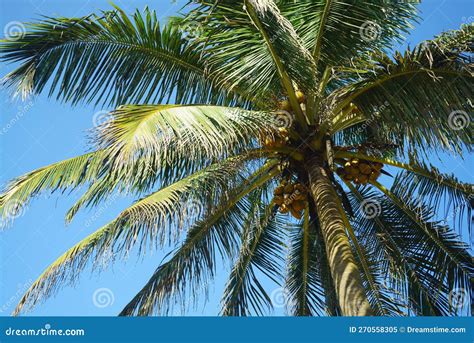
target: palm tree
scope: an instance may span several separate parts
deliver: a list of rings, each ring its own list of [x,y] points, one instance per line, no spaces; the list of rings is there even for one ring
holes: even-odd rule
[[[373,0],[306,0],[296,1],[243,0],[193,1],[182,14],[161,25],[150,9],[128,16],[120,9],[80,18],[50,18],[28,25],[25,34],[2,42],[1,60],[21,63],[2,82],[24,96],[45,91],[70,104],[90,103],[116,108],[91,134],[93,149],[89,153],[37,169],[8,183],[1,197],[0,212],[5,223],[17,215],[30,198],[46,190],[59,191],[81,187],[88,188],[66,215],[67,222],[84,206],[95,206],[118,193],[133,194],[139,199],[112,221],[72,247],[45,270],[22,298],[14,314],[25,311],[51,295],[62,285],[74,283],[81,271],[92,263],[94,269],[105,255],[125,256],[135,246],[141,251],[177,246],[120,315],[168,314],[173,304],[186,303],[208,287],[220,259],[233,263],[222,299],[221,315],[262,315],[272,308],[272,299],[261,278],[269,278],[284,287],[289,313],[296,315],[446,315],[470,313],[453,302],[453,290],[470,297],[474,267],[468,246],[459,235],[466,219],[470,230],[473,186],[433,167],[428,160],[446,153],[458,156],[471,151],[473,132],[469,122],[472,111],[474,24],[466,25],[402,52],[388,53],[395,42],[400,42],[418,17],[413,2]],[[450,229],[441,212],[455,219]]]

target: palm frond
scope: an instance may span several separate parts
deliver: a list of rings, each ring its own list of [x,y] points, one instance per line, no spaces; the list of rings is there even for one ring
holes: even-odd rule
[[[246,184],[242,190],[235,190],[232,195],[228,195],[223,198],[219,206],[212,209],[206,217],[194,225],[189,231],[185,240],[172,256],[167,261],[160,265],[143,289],[129,302],[119,315],[148,315],[154,313],[165,314],[169,312],[172,303],[180,301],[185,309],[195,298],[198,290],[202,287],[207,288],[208,281],[214,274],[216,254],[216,248],[222,257],[231,257],[235,252],[235,242],[238,238],[238,228],[247,217],[250,207],[246,201],[246,195],[264,185],[278,172],[274,169],[270,171],[266,168],[258,171]],[[187,290],[191,290],[188,295]]]
[[[267,44],[272,53],[276,64],[278,69],[283,68],[287,72],[289,77],[307,92],[315,92],[317,87],[316,80],[316,66],[309,50],[306,49],[291,23],[283,14],[275,2],[271,0],[248,0],[245,4],[252,19],[258,21],[254,24],[260,26],[259,30],[266,38]],[[280,60],[282,66],[278,66]]]
[[[357,189],[349,183],[347,185],[351,191],[350,196],[354,208],[358,209],[352,222],[361,240],[362,244],[372,251],[375,258],[379,260],[378,265],[384,276],[383,286],[391,290],[392,295],[401,313],[408,314],[412,311],[417,315],[440,315],[444,313],[442,308],[438,307],[437,296],[430,287],[436,284],[437,280],[432,274],[424,272],[422,258],[413,258],[413,253],[424,249],[417,246],[415,241],[410,244],[413,249],[406,249],[407,245],[403,236],[395,233],[401,230],[405,230],[404,226],[408,225],[404,217],[400,218],[394,210],[392,203],[365,188]],[[368,215],[370,207],[379,204],[381,210],[379,215]]]
[[[253,208],[243,229],[242,242],[239,255],[235,263],[225,288],[222,303],[222,314],[228,316],[246,316],[254,313],[261,315],[273,308],[272,301],[259,279],[258,270],[278,284],[282,276],[282,270],[284,239],[284,223],[278,215],[276,206],[271,204],[266,207],[260,201],[262,195],[257,193],[258,199],[252,199],[251,203]]]
[[[21,66],[6,76],[3,82],[25,96],[31,93],[40,93],[51,83],[49,95],[56,94],[59,99],[76,104],[80,102],[96,102],[115,106],[127,103],[162,103],[168,101],[175,95],[178,103],[203,103],[222,104],[237,103],[244,104],[252,97],[250,93],[242,94],[243,99],[224,83],[217,84],[207,73],[205,60],[186,38],[186,33],[179,27],[171,25],[161,26],[155,12],[146,8],[142,14],[138,10],[131,19],[118,7],[114,10],[78,18],[47,18],[38,23],[28,24],[26,34],[18,40],[3,41],[0,49],[1,61],[22,62]]]
[[[465,221],[470,233],[472,228],[472,210],[474,206],[472,199],[474,195],[474,185],[459,181],[454,175],[449,175],[441,173],[437,168],[423,165],[416,168],[423,168],[424,174],[419,174],[408,171],[401,172],[395,178],[392,185],[392,191],[403,199],[413,198],[424,203],[434,210],[438,215],[442,215],[441,219],[451,223],[456,227],[462,228]]]
[[[447,296],[453,289],[461,288],[471,292],[470,281],[474,274],[474,266],[473,259],[468,250],[468,245],[461,240],[449,227],[440,222],[432,221],[434,211],[426,205],[411,198],[401,200],[398,194],[394,193],[378,183],[374,182],[375,186],[393,203],[392,207],[400,220],[405,220],[407,224],[403,225],[397,233],[403,240],[405,249],[412,249],[410,258],[418,260],[420,271],[431,276],[433,290],[437,288],[438,304],[446,314],[460,309],[451,309]],[[442,295],[446,297],[444,303],[439,300]]]
[[[323,274],[322,266],[325,255],[324,247],[321,247],[317,240],[318,233],[316,229],[318,222],[311,219],[308,206],[305,210],[303,219],[297,228],[293,229],[290,239],[290,248],[288,260],[286,283],[286,288],[288,292],[288,308],[291,314],[298,316],[319,316],[327,314],[325,294],[330,289],[325,289],[323,282],[323,278],[328,276]]]
[[[322,74],[327,67],[331,67],[344,65],[349,66],[352,58],[362,52],[372,50],[390,48],[394,41],[402,41],[411,27],[411,23],[417,20],[417,11],[413,2],[391,1],[378,0],[374,1],[368,0],[303,0],[298,2],[288,1],[283,2],[280,6],[283,14],[289,18],[307,48],[311,51],[318,65],[318,70]]]
[[[140,200],[124,211],[114,220],[87,237],[67,251],[45,270],[24,295],[15,310],[15,314],[30,308],[51,295],[63,284],[71,284],[76,281],[80,272],[87,266],[87,262],[93,260],[96,264],[107,252],[117,256],[124,256],[139,242],[140,251],[161,246],[168,242],[179,239],[180,232],[200,218],[204,212],[213,207],[214,200],[233,189],[235,184],[241,184],[246,175],[242,170],[249,157],[244,155],[221,162],[215,164],[154,193]]]
[[[363,246],[359,241],[360,237],[357,237],[355,232],[349,219],[345,212],[341,201],[339,199],[338,204],[339,210],[341,214],[352,245],[355,252],[354,257],[360,271],[361,277],[366,290],[368,300],[375,314],[382,316],[397,314],[400,312],[392,296],[391,298],[390,291],[383,285],[384,275],[380,269],[378,262],[374,257],[373,251],[369,250],[370,246]]]
[[[128,105],[120,107],[111,114],[111,119],[98,127],[95,133],[94,140],[99,147],[106,148],[116,160],[122,163],[133,163],[140,159],[146,159],[154,170],[159,170],[162,159],[155,157],[162,156],[168,161],[176,154],[176,158],[186,158],[196,160],[203,158],[207,160],[229,155],[239,149],[252,147],[261,132],[270,134],[277,126],[276,116],[269,112],[257,112],[234,108],[218,106],[194,105],[189,106],[171,105]]]
[[[365,69],[370,71],[357,81],[339,89],[329,96],[327,105],[334,104],[334,117],[328,117],[329,126],[333,126],[331,134],[354,125],[350,116],[343,109],[354,103],[361,121],[356,128],[360,134],[366,134],[375,139],[396,144],[402,152],[407,148],[412,151],[416,148],[419,152],[440,151],[445,150],[461,153],[462,148],[471,149],[473,130],[471,125],[460,126],[453,114],[460,113],[465,116],[464,120],[468,122],[473,111],[470,107],[474,77],[472,64],[459,57],[467,47],[464,41],[457,47],[451,46],[449,51],[445,50],[448,45],[422,44],[412,50],[408,50],[403,54],[396,52],[393,59],[384,53],[378,52],[364,57]],[[425,87],[418,87],[423,83]]]
[[[395,192],[401,196],[406,196],[410,197],[415,196],[437,211],[444,210],[445,219],[449,220],[456,219],[453,223],[461,226],[464,217],[467,222],[467,227],[471,231],[472,223],[472,216],[474,185],[470,183],[460,181],[455,175],[443,173],[437,168],[421,160],[417,160],[414,156],[409,156],[409,162],[405,163],[389,158],[384,157],[379,154],[362,152],[336,151],[334,157],[341,158],[360,158],[369,161],[376,162],[395,167],[403,170],[395,178],[392,186]]]
[[[25,208],[31,198],[46,190],[55,191],[64,191],[67,189],[73,189],[92,181],[99,177],[103,169],[105,153],[99,150],[59,162],[40,168],[13,180],[5,187],[0,196],[0,218],[3,223],[8,224],[12,219],[16,217],[17,212]]]

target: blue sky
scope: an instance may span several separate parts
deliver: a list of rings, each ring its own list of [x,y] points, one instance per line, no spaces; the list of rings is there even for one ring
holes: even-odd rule
[[[64,215],[80,194],[76,192],[68,196],[54,195],[40,197],[29,204],[26,213],[17,219],[12,227],[1,233],[0,248],[0,315],[9,315],[22,294],[46,267],[71,246],[113,218],[130,203],[130,199],[118,199],[95,210],[84,211],[77,216],[73,223],[66,227],[64,223]],[[87,149],[86,140],[86,131],[93,126],[92,117],[101,109],[88,106],[72,107],[41,95],[25,102],[12,101],[8,92],[1,90],[0,95],[1,112],[0,121],[0,130],[7,128],[0,135],[0,184],[5,184],[9,179],[48,164],[84,153]],[[133,255],[125,262],[117,262],[113,268],[98,275],[91,275],[87,269],[74,287],[65,287],[55,296],[33,310],[30,315],[91,315],[95,316],[116,315],[146,282],[163,257],[163,252],[155,252],[137,260]],[[0,29],[13,21],[30,21],[42,15],[51,16],[80,16],[112,7],[107,1],[61,0],[2,0],[0,6]],[[403,44],[414,45],[443,31],[458,28],[461,24],[474,20],[474,3],[470,0],[427,0],[420,7],[422,20]],[[128,12],[148,5],[164,18],[176,12],[186,1],[119,1],[114,2]],[[210,288],[209,301],[205,309],[201,303],[197,309],[187,313],[194,315],[213,315],[218,314],[220,295],[228,273],[224,271],[218,274],[215,285]],[[473,182],[474,160],[470,157],[464,161],[447,158],[440,165],[444,171],[456,173],[462,180]],[[93,299],[94,292],[104,288],[109,289],[114,298],[112,303],[105,307],[95,306]],[[0,64],[1,77],[12,69],[12,65]]]

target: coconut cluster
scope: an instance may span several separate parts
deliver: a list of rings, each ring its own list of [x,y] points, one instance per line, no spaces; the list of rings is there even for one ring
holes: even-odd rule
[[[276,133],[272,136],[267,136],[261,137],[261,141],[265,148],[277,148],[284,147],[287,143],[289,140],[289,133],[288,129],[284,127],[280,127]]]
[[[381,174],[381,171],[383,167],[382,163],[368,161],[356,158],[344,161],[344,166],[337,169],[337,174],[346,181],[350,181],[356,184],[360,184],[364,185],[372,181],[376,181]]]
[[[304,93],[299,90],[298,89],[295,93],[296,97],[301,109],[306,112],[306,103],[305,105],[306,98],[304,94]],[[283,100],[279,102],[279,109],[284,111],[291,112],[293,111],[289,100]]]
[[[274,190],[274,196],[273,200],[274,204],[278,205],[280,213],[286,213],[290,212],[296,219],[301,219],[303,210],[306,206],[307,202],[307,189],[303,184],[299,183],[291,183],[291,181],[284,181]]]
[[[260,140],[263,146],[267,148],[279,148],[283,147],[288,144],[290,139],[289,134],[289,128],[285,127],[279,127],[275,134],[266,136],[260,137]],[[283,100],[278,102],[278,109],[277,113],[281,116],[281,111],[287,112],[288,114],[293,115],[293,111],[290,102],[287,100]],[[306,97],[302,92],[298,90],[295,94],[299,104],[302,110],[306,112],[306,107],[305,103]]]

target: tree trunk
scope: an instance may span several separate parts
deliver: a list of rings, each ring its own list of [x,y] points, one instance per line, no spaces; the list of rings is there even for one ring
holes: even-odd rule
[[[316,206],[322,233],[325,243],[327,256],[332,277],[336,290],[339,305],[343,315],[348,316],[368,316],[373,314],[372,310],[366,296],[359,270],[356,264],[338,205],[336,198],[336,194],[326,172],[322,166],[322,157],[316,156],[309,160],[307,165],[308,171],[310,190]]]

